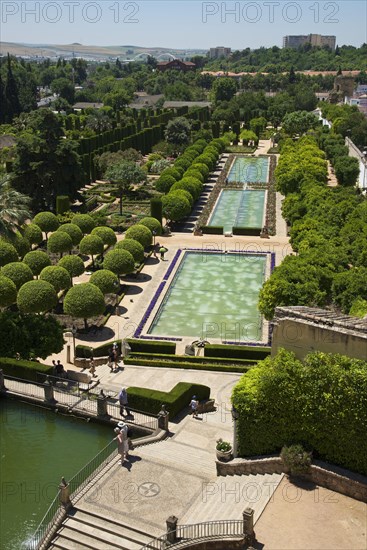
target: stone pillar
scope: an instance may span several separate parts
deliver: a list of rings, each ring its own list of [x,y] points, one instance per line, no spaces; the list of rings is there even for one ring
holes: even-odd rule
[[[243,515],[243,528],[244,540],[245,544],[250,545],[255,544],[256,540],[254,529],[254,510],[248,507],[244,510]]]
[[[51,403],[55,403],[56,401],[54,398],[54,390],[49,378],[49,376],[46,376],[46,380],[44,384],[44,389],[45,401]]]
[[[0,392],[4,392],[8,390],[7,389],[5,386],[4,376],[3,371],[4,370],[0,369]]]
[[[67,354],[67,363],[69,364],[73,363],[71,361],[71,351],[70,346],[68,343],[66,348]]]
[[[160,412],[158,414],[158,426],[159,428],[168,432],[169,428],[169,412],[165,410],[165,406],[166,405],[162,404]]]
[[[66,481],[64,477],[62,477],[59,486],[60,493],[59,496],[60,504],[67,510],[72,507],[72,504],[70,498],[70,492],[69,485]]]
[[[102,388],[97,398],[97,416],[106,416],[107,414],[107,398],[104,393]]]
[[[178,518],[174,516],[170,516],[166,521],[167,529],[167,541],[171,544],[175,543],[177,538],[176,533]]]

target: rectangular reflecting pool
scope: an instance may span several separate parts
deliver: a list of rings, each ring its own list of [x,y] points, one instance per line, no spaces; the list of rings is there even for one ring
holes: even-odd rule
[[[148,334],[158,336],[174,336],[210,339],[251,341],[260,341],[262,337],[262,319],[257,306],[259,292],[264,280],[268,254],[213,253],[186,251],[178,268],[148,329]]]
[[[261,228],[264,224],[265,190],[257,190],[225,189],[221,191],[221,193],[207,225],[212,226],[223,227],[223,231],[232,231],[233,227]]]
[[[267,183],[268,179],[268,173],[269,157],[242,157],[236,156],[227,177],[228,182],[257,183]]]

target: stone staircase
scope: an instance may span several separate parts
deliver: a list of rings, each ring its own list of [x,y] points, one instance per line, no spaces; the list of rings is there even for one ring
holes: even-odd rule
[[[84,509],[74,508],[58,531],[49,548],[52,550],[60,549],[65,550],[86,550],[90,549],[97,550],[137,550],[141,548],[145,545],[152,539],[152,535],[145,533],[141,530],[130,525],[128,526],[101,515],[97,515],[88,510]]]

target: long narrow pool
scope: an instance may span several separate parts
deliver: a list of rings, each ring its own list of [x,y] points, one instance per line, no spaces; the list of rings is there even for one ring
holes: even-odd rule
[[[213,212],[207,225],[212,226],[223,227],[223,231],[232,231],[232,227],[262,228],[264,222],[265,190],[257,190],[226,189],[222,190]]]
[[[0,550],[20,550],[24,542],[31,537],[55,496],[62,476],[69,480],[114,438],[112,427],[86,421],[76,417],[60,415],[43,408],[8,399],[0,399],[0,447],[1,451],[0,474],[1,496],[0,533]]]
[[[178,269],[148,330],[148,334],[164,336],[189,336],[195,338],[250,341],[260,341],[262,336],[262,320],[257,306],[259,292],[264,280],[267,259],[266,254],[250,254],[190,252],[185,253]]]

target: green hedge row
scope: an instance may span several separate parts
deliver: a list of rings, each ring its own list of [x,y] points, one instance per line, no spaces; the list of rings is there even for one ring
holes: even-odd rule
[[[163,392],[147,388],[133,387],[129,387],[127,391],[128,395],[129,405],[134,409],[153,414],[158,414],[161,409],[161,405],[165,403],[167,411],[170,413],[170,419],[172,419],[180,412],[188,406],[193,395],[196,395],[199,401],[208,399],[210,395],[210,388],[203,385],[185,382],[180,382],[169,392]]]
[[[204,351],[204,356],[216,358],[223,357],[236,359],[251,360],[256,360],[256,361],[264,359],[271,354],[271,347],[253,346],[230,345],[212,344],[206,344]]]
[[[136,352],[132,352],[128,358],[143,359],[147,359],[167,361],[177,363],[203,363],[207,364],[208,362],[207,357],[199,356],[182,355],[160,354],[148,353]],[[248,364],[253,365],[256,361],[252,359],[236,359],[224,357],[210,357],[210,363],[213,364],[245,365]]]
[[[236,372],[243,373],[252,368],[251,364],[247,364],[242,366],[238,365],[234,365],[206,363],[202,363],[186,361],[182,361],[178,362],[159,359],[140,359],[128,357],[124,359],[124,364],[129,365],[150,366],[154,367],[183,369],[202,370],[208,371],[229,372]]]
[[[203,234],[223,234],[224,228],[220,226],[202,226],[201,229]]]
[[[238,412],[237,434],[240,456],[252,456],[279,452],[284,445],[300,443],[314,452],[315,457],[367,475],[367,362],[340,355],[317,352],[308,354],[303,361],[298,360],[293,353],[283,349],[274,357],[265,359],[243,376],[233,390],[232,401]]]
[[[239,235],[256,236],[260,236],[261,230],[263,228],[257,228],[234,226],[232,230],[233,235]]]
[[[108,356],[109,350],[112,346],[115,341],[118,346],[119,353],[121,353],[121,346],[122,340],[118,339],[103,344],[99,346],[92,349],[90,346],[80,345],[76,345],[76,351],[75,355],[79,358],[89,358],[93,355],[94,358]]]
[[[25,380],[37,382],[38,380],[37,373],[49,374],[52,375],[53,371],[53,366],[44,365],[35,361],[19,360],[14,359],[16,358],[0,358],[0,369],[2,369],[5,376],[7,375]]]
[[[125,339],[131,348],[132,352],[140,353],[163,354],[170,354],[174,355],[176,352],[176,343],[168,341],[157,341],[138,339]]]

